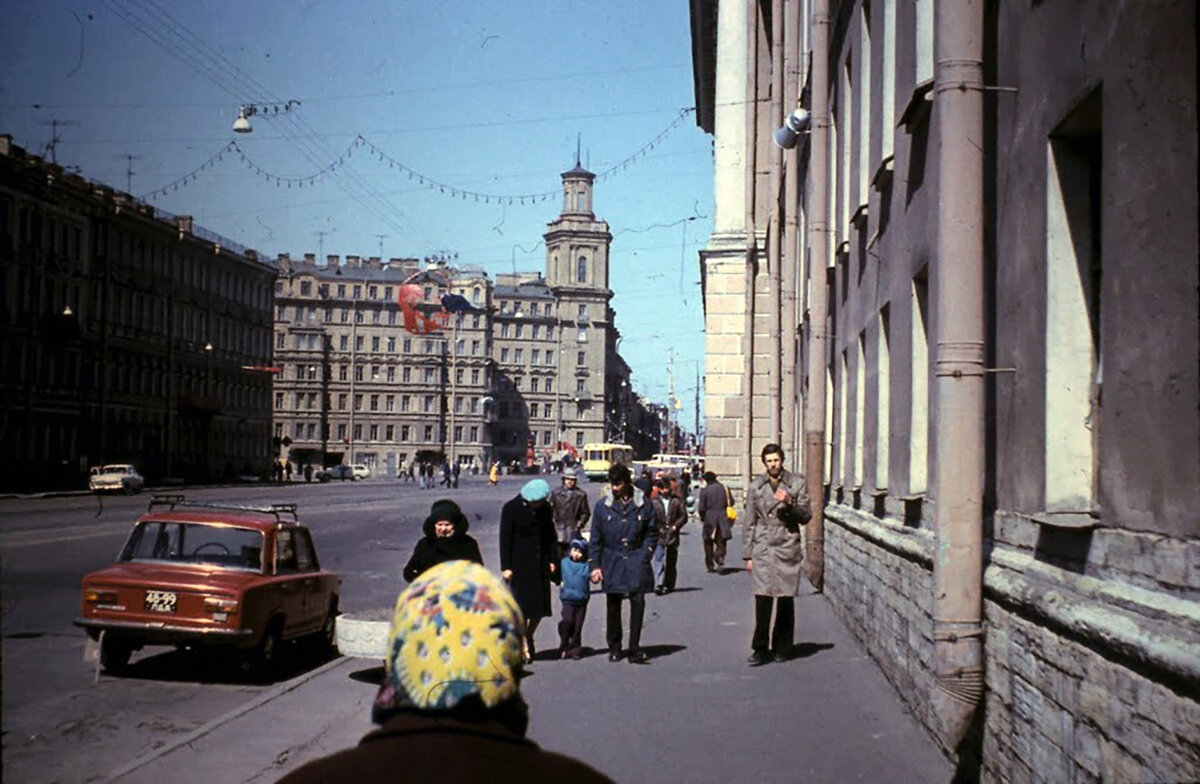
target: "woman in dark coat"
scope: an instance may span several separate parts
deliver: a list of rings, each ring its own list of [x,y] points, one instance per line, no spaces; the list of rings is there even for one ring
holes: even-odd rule
[[[432,505],[430,513],[423,525],[424,536],[416,545],[408,563],[404,568],[403,577],[409,582],[434,565],[451,560],[468,560],[482,565],[483,561],[477,542],[467,534],[469,522],[456,503],[450,500],[439,500]]]
[[[501,574],[508,583],[525,619],[525,659],[531,661],[536,651],[533,638],[541,619],[552,615],[550,581],[558,577],[556,570],[557,540],[551,507],[548,502],[550,486],[544,479],[534,479],[524,485],[519,496],[506,503],[502,509],[500,525],[500,558]]]

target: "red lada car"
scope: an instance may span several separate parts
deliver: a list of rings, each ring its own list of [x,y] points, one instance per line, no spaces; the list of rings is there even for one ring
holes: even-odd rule
[[[182,495],[153,497],[148,512],[138,519],[115,564],[83,577],[81,615],[74,622],[100,643],[101,665],[115,673],[127,664],[132,652],[148,644],[174,644],[180,646],[216,646],[244,653],[261,674],[269,674],[281,642],[311,635],[333,649],[341,578],[320,566],[309,530],[299,524],[295,503],[256,508],[187,503]]]

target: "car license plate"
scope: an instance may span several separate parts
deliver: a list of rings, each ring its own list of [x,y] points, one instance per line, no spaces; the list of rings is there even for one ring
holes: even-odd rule
[[[150,590],[146,592],[145,601],[146,610],[154,612],[165,613],[175,613],[177,604],[177,594],[173,592]]]

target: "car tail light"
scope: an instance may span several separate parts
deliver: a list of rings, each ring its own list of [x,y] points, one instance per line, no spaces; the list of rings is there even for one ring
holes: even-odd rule
[[[232,614],[237,612],[239,604],[236,599],[224,597],[205,597],[204,603],[206,612],[213,614],[223,613],[227,615]]]
[[[118,601],[118,596],[116,590],[94,589],[87,589],[84,593],[84,599],[85,603],[99,605],[115,605]]]

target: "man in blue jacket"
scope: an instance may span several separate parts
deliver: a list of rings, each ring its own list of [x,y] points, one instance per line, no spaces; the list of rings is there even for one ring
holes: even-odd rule
[[[628,598],[630,605],[630,625],[628,659],[633,664],[647,664],[649,659],[639,646],[645,608],[645,594],[655,588],[650,559],[657,545],[658,533],[653,507],[641,490],[633,486],[629,468],[617,463],[608,472],[609,486],[597,502],[592,515],[589,555],[593,582],[602,582],[602,590],[606,595],[607,625],[606,632],[610,663],[621,659],[622,630],[621,607],[623,599]]]

